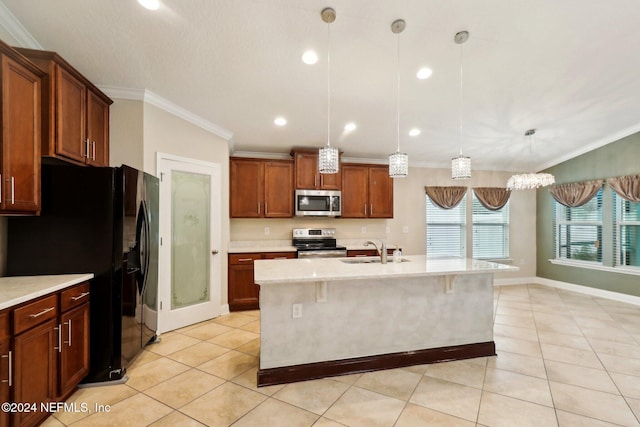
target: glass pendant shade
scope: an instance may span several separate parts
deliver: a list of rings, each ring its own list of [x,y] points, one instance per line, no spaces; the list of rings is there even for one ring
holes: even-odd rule
[[[546,173],[529,173],[527,174],[520,174],[514,175],[507,181],[507,188],[510,190],[522,190],[535,189],[551,185],[555,183],[555,179],[553,175]]]
[[[456,180],[465,179],[471,179],[471,158],[464,156],[461,153],[460,155],[452,159],[451,163],[452,179]]]
[[[408,154],[404,153],[398,151],[389,155],[389,176],[392,178],[403,178],[408,176]]]
[[[320,174],[333,174],[338,173],[339,169],[339,150],[335,147],[327,146],[319,149],[318,167]]]

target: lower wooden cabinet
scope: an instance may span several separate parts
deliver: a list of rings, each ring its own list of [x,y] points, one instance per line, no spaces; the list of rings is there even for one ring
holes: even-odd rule
[[[62,350],[60,353],[59,391],[59,395],[65,397],[73,393],[77,384],[89,373],[89,303],[80,306],[63,314],[61,318],[62,332]]]
[[[11,334],[9,318],[9,310],[0,311],[0,402],[9,402],[12,382],[13,379],[11,369],[12,353],[10,345],[10,340]],[[10,413],[5,411],[0,411],[0,426],[8,426],[10,419]]]
[[[259,308],[259,286],[254,283],[254,260],[267,259],[296,258],[296,252],[269,252],[267,253],[253,253],[229,254],[228,271],[228,293],[229,307],[230,311],[254,310]]]

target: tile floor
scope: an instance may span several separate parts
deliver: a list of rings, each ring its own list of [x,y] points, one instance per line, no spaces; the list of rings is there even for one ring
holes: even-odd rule
[[[149,346],[129,369],[129,381],[124,385],[81,389],[69,399],[78,403],[110,405],[110,413],[57,413],[45,422],[44,426],[188,426],[351,427],[484,426],[640,426],[640,307],[537,285],[497,287],[495,291],[495,339],[498,356],[383,371],[261,388],[255,386],[259,349],[259,311],[235,313],[163,335],[161,343]]]

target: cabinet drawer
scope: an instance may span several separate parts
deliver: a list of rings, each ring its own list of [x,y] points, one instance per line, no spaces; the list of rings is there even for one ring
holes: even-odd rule
[[[296,252],[270,252],[268,253],[264,253],[263,256],[264,259],[292,259],[296,258]]]
[[[241,254],[229,254],[229,265],[246,265],[253,264],[253,261],[256,260],[262,259],[262,255],[259,253],[245,253]]]
[[[61,291],[61,312],[65,312],[70,309],[80,305],[89,301],[90,290],[90,286],[89,281],[65,290]]]
[[[42,298],[16,309],[13,311],[14,329],[14,334],[16,335],[30,328],[46,321],[57,317],[58,313],[58,301],[57,294]]]
[[[7,338],[7,340],[10,336],[9,312],[10,311],[6,310],[0,313],[0,340]]]

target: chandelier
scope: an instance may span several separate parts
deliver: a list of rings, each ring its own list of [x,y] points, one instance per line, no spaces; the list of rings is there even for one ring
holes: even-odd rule
[[[406,25],[404,20],[398,19],[391,24],[391,29],[394,34],[398,34],[397,47],[397,121],[397,148],[396,152],[389,155],[389,176],[393,178],[405,178],[408,174],[408,154],[400,152],[400,33],[405,30]]]
[[[460,108],[459,131],[459,139],[460,147],[462,144],[462,134],[463,112],[463,74],[462,70],[463,58],[463,49],[462,44],[468,40],[470,34],[466,31],[461,31],[455,34],[454,39],[455,43],[460,44],[460,83],[459,100]],[[461,147],[459,156],[452,158],[451,167],[452,179],[456,180],[467,179],[471,179],[471,158],[463,155],[462,151]]]
[[[328,7],[322,10],[321,15],[323,21],[328,24],[327,29],[327,100],[327,146],[319,149],[318,167],[320,174],[334,174],[339,172],[339,153],[337,148],[331,146],[330,141],[330,55],[330,24],[336,20],[336,13],[334,9]]]
[[[507,183],[507,188],[510,190],[522,190],[535,189],[551,185],[555,183],[555,179],[553,175],[546,173],[527,173],[525,174],[517,174],[510,177]],[[530,150],[531,152],[531,138],[535,133],[535,129],[531,129],[524,132],[529,141]]]

